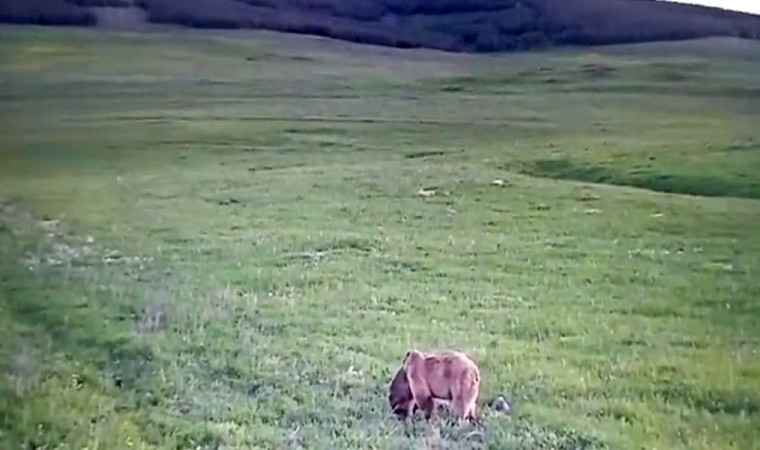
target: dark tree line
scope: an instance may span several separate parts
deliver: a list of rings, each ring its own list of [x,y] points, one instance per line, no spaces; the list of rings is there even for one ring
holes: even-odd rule
[[[80,6],[87,7],[128,7],[132,6],[133,2],[128,0],[64,0],[68,3]]]
[[[0,22],[22,24],[49,25],[63,25],[90,26],[95,24],[95,16],[87,11],[63,0],[0,0]]]
[[[760,17],[715,9],[649,0],[137,0],[135,4],[147,11],[148,21],[200,28],[257,28],[317,35],[379,45],[401,47],[429,47],[447,50],[489,52],[557,45],[591,45],[694,38],[710,36],[733,36],[760,39]],[[91,25],[94,21],[86,6],[123,6],[128,0],[0,0],[0,21],[23,23],[53,23]]]

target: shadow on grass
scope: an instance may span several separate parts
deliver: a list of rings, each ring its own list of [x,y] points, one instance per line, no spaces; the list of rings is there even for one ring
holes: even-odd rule
[[[59,445],[64,442],[77,446],[86,444],[98,430],[107,430],[114,439],[142,440],[141,424],[134,412],[134,400],[140,396],[153,372],[153,353],[147,346],[135,340],[121,302],[113,301],[104,289],[93,290],[83,282],[66,278],[60,268],[38,267],[31,270],[18,262],[25,249],[39,247],[35,237],[19,233],[9,222],[0,227],[0,250],[4,256],[0,262],[0,394],[3,398],[0,407],[0,447],[6,444],[16,448],[41,448]]]
[[[12,258],[6,258],[0,265],[2,299],[1,304],[6,321],[22,326],[33,333],[35,339],[49,341],[54,351],[63,353],[69,358],[82,361],[112,375],[117,384],[129,383],[131,387],[137,387],[152,360],[152,353],[147,347],[134,341],[128,333],[129,327],[118,324],[125,319],[123,310],[116,304],[112,310],[104,310],[99,301],[92,300],[91,295],[81,286],[71,283],[63,289],[58,285],[55,272],[33,274],[24,271]],[[8,241],[7,234],[0,231],[0,241]],[[2,248],[8,249],[8,242],[3,242]]]
[[[543,159],[529,162],[521,168],[521,172],[528,175],[547,178],[572,180],[595,183],[601,183],[622,186],[630,186],[658,192],[714,197],[760,198],[760,183],[737,183],[712,177],[694,175],[665,173],[650,169],[629,170],[605,165],[576,162],[566,159]]]

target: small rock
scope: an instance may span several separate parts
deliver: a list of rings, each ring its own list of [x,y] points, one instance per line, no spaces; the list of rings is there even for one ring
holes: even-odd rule
[[[433,189],[429,189],[421,188],[417,193],[417,195],[424,197],[431,197],[435,195],[437,190]]]
[[[470,442],[472,444],[476,444],[479,446],[475,448],[480,448],[480,445],[484,444],[485,440],[483,433],[479,431],[472,431],[465,437],[466,441]]]
[[[118,261],[118,260],[122,259],[122,257],[121,253],[117,250],[108,250],[104,256],[103,257],[103,261],[107,263],[114,262]]]
[[[503,396],[499,396],[494,399],[492,403],[492,407],[495,411],[500,412],[506,414],[510,413],[512,409],[507,399]]]

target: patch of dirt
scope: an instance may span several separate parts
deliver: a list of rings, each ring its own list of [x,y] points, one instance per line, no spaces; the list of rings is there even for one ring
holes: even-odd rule
[[[430,151],[422,151],[409,153],[404,156],[408,159],[427,158],[425,157],[441,156],[445,155],[445,152],[432,150]]]

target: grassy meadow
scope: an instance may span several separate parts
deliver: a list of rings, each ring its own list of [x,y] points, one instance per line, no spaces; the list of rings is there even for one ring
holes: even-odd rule
[[[172,31],[139,34],[2,26],[0,38],[0,447],[10,449],[267,449],[278,448],[357,449],[451,448],[526,449],[760,449],[760,175],[760,43],[726,39],[483,56],[374,47],[266,32]],[[472,354],[482,368],[482,402],[504,392],[514,402],[515,413],[504,416],[486,408],[485,428],[448,424],[432,429],[420,421],[406,429],[392,417],[386,402],[386,388],[407,347],[455,347]]]

